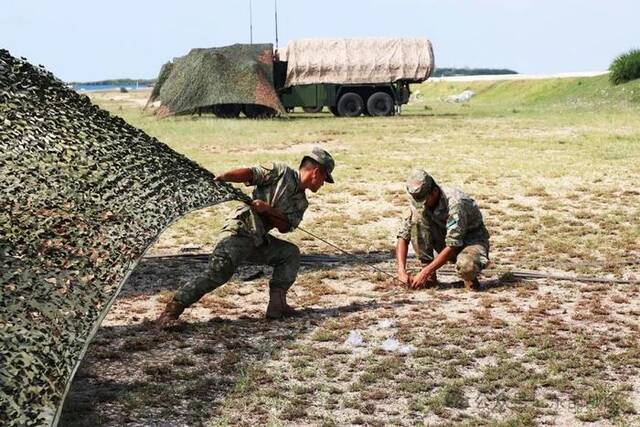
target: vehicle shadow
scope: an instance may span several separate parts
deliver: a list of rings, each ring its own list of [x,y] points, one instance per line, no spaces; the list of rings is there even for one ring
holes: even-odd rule
[[[375,117],[359,116],[360,118],[377,119],[394,120],[406,118],[440,117],[462,117],[466,114],[445,112],[440,113],[438,112],[417,112],[403,112],[391,117]],[[324,112],[322,113],[304,114],[300,113],[292,114],[275,119],[278,120],[303,121],[310,120],[318,120],[335,119],[333,120],[349,119],[342,117],[337,117],[329,112]]]

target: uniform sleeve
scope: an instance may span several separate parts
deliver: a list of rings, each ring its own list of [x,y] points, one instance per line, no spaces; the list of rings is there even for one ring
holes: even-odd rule
[[[401,226],[398,231],[397,236],[398,239],[402,239],[407,241],[411,241],[411,229],[412,219],[413,215],[412,210],[408,209],[404,214]]]
[[[290,225],[288,232],[295,230],[298,226],[302,220],[304,213],[308,207],[308,203],[305,199],[297,200],[289,206],[283,212],[283,213]]]
[[[280,168],[278,164],[274,163],[271,168],[264,166],[255,166],[250,168],[252,175],[252,180],[246,183],[246,185],[251,186],[263,186],[270,185],[276,182],[281,172]]]
[[[445,242],[446,246],[455,247],[459,247],[463,246],[463,238],[467,229],[467,213],[464,207],[463,203],[457,202],[459,203],[452,204],[449,208],[449,215],[447,221]]]

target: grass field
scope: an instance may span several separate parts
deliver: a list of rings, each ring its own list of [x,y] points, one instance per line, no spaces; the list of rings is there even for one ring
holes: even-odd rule
[[[596,423],[600,425],[635,425],[640,423],[640,295],[637,285],[591,285],[575,281],[507,281],[508,271],[523,269],[631,279],[640,279],[640,81],[612,87],[605,76],[591,78],[465,83],[438,82],[415,86],[420,93],[399,117],[339,119],[325,113],[262,121],[191,116],[158,120],[142,107],[147,93],[94,93],[91,99],[216,173],[234,167],[282,161],[294,166],[308,149],[318,143],[336,158],[335,183],[309,196],[310,206],[302,226],[350,250],[366,253],[377,266],[393,272],[392,251],[400,218],[407,205],[402,183],[412,167],[424,167],[444,186],[459,186],[478,200],[491,235],[491,269],[487,271],[482,292],[466,293],[453,274],[442,274],[439,289],[394,292],[393,283],[358,263],[304,267],[290,295],[294,305],[307,308],[302,319],[266,323],[262,318],[267,298],[267,278],[244,282],[235,278],[184,313],[185,324],[171,331],[156,332],[149,326],[174,289],[204,270],[206,264],[184,260],[145,260],[133,274],[93,342],[67,399],[63,425],[369,424],[422,424],[515,425]],[[210,250],[229,204],[189,214],[164,233],[151,251],[152,255]],[[286,237],[308,254],[333,254],[333,250],[297,231]],[[448,104],[443,97],[471,88],[477,95],[467,104]],[[364,338],[363,345],[352,347],[344,342],[353,330]],[[393,337],[406,352],[383,349]]]

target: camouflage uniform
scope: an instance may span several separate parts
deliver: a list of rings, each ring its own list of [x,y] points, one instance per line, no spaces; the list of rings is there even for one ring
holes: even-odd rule
[[[421,195],[416,199],[409,189],[411,203],[410,210],[405,217],[397,237],[411,242],[417,256],[424,265],[430,263],[434,257],[434,251],[439,252],[447,246],[462,248],[456,259],[456,268],[459,275],[464,281],[473,281],[489,262],[489,234],[484,224],[481,212],[473,199],[460,190],[440,187],[441,193],[437,206],[431,211],[425,208],[424,201],[426,194]],[[435,182],[429,177],[431,181],[427,187],[436,187]],[[429,191],[420,190],[424,193]]]
[[[225,222],[209,262],[206,275],[201,277],[179,289],[174,296],[175,301],[186,307],[198,301],[202,296],[227,282],[242,262],[247,261],[274,266],[270,287],[287,289],[295,282],[300,261],[300,252],[297,246],[268,234],[273,227],[267,219],[254,212],[249,206],[244,205],[239,207]],[[281,211],[287,219],[291,227],[289,231],[294,230],[301,221],[308,204],[304,190],[300,190],[300,179],[299,172],[281,163],[274,163],[272,168],[258,167],[251,168],[253,180],[245,184],[255,186],[252,199],[266,201],[269,205]]]

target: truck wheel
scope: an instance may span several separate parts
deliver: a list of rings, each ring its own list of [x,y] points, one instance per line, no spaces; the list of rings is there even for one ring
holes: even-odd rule
[[[356,117],[362,114],[364,106],[364,103],[362,97],[356,93],[352,92],[348,92],[343,95],[339,100],[337,105],[337,109],[340,116],[351,117]]]
[[[371,116],[389,116],[393,115],[394,111],[394,100],[388,93],[384,92],[377,92],[370,96],[367,102],[367,110]]]
[[[237,118],[241,111],[241,106],[238,104],[218,104],[213,106],[213,112],[216,117],[221,118]]]
[[[324,106],[319,106],[315,107],[303,107],[303,111],[306,113],[318,113],[322,111],[323,107]]]
[[[249,118],[255,119],[270,118],[274,117],[277,113],[276,111],[268,107],[262,105],[254,104],[243,104],[242,110],[245,116]]]
[[[337,107],[333,106],[329,106],[331,107],[328,107],[330,112],[335,116],[338,117],[340,115],[337,109]]]

